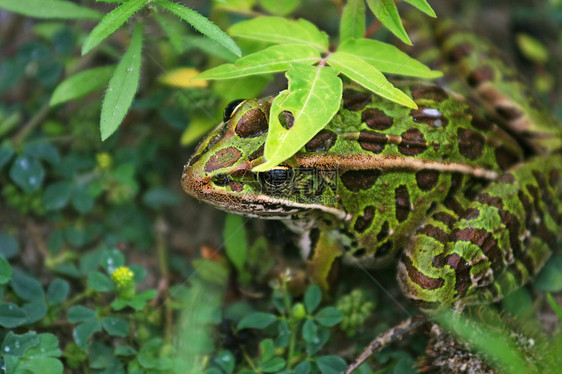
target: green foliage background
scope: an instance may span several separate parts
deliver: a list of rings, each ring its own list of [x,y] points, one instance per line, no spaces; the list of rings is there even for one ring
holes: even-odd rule
[[[220,121],[223,106],[235,98],[274,94],[285,88],[286,81],[270,74],[246,76],[198,87],[174,74],[185,67],[201,71],[227,63],[239,66],[245,57],[268,50],[269,45],[241,38],[234,42],[223,30],[243,29],[241,21],[268,16],[308,19],[333,42],[363,35],[361,30],[377,24],[371,9],[393,32],[381,27],[373,36],[386,42],[396,41],[392,33],[408,44],[407,36],[388,10],[395,6],[393,1],[349,1],[347,8],[342,1],[269,0],[177,1],[186,8],[164,1],[94,1],[0,0],[0,131],[0,359],[6,373],[176,373],[290,372],[338,373],[376,335],[416,311],[399,298],[392,268],[375,274],[385,292],[356,270],[343,270],[333,296],[324,299],[317,288],[303,286],[303,265],[281,226],[229,216],[223,224],[223,214],[184,196],[179,186],[180,173],[197,139]],[[540,97],[562,117],[560,62],[562,4],[553,0],[534,7],[516,2],[431,1],[439,16],[483,20],[498,12],[505,14],[503,34],[492,28],[488,35],[509,49],[514,63],[529,77]],[[502,302],[505,309],[540,332],[538,317],[557,320],[561,317],[562,257],[556,254],[534,284]],[[407,342],[379,352],[362,373],[409,373],[424,350],[426,339],[419,334]],[[430,14],[423,0],[397,4],[400,11],[414,5]],[[366,23],[353,22],[356,12],[367,12]],[[516,347],[506,354],[528,357]],[[340,14],[349,26],[339,33]],[[165,76],[183,87],[163,83]],[[500,329],[500,336],[510,334],[509,328]],[[551,338],[537,334],[546,343]],[[551,349],[561,346],[554,340]],[[399,299],[396,305],[388,295]]]

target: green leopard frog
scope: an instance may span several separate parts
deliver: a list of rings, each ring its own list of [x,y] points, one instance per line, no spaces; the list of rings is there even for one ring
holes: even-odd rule
[[[251,169],[263,162],[263,149],[267,134],[271,98],[236,101],[227,106],[223,122],[203,141],[184,169],[181,182],[186,193],[226,211],[252,217],[283,219],[291,229],[300,235],[300,245],[309,259],[311,277],[324,287],[332,263],[340,256],[352,261],[377,265],[399,257],[398,278],[403,292],[424,310],[443,305],[461,308],[466,305],[495,301],[528,281],[546,261],[560,235],[562,219],[562,184],[561,129],[549,116],[534,107],[525,88],[489,47],[473,36],[443,27],[434,33],[447,74],[440,84],[406,81],[395,83],[420,106],[413,110],[373,95],[354,85],[344,90],[340,109],[331,122],[290,159],[269,171],[255,174]],[[284,112],[280,122],[291,127],[292,114]],[[452,79],[455,75],[462,78],[463,85]],[[452,92],[451,87],[466,94]]]

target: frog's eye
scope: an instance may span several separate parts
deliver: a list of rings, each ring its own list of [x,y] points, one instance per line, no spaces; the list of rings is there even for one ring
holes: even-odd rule
[[[258,173],[258,177],[262,186],[267,187],[271,187],[276,188],[287,185],[293,181],[294,176],[294,172],[292,168],[284,166],[280,166],[267,171]]]
[[[223,117],[223,122],[227,122],[231,117],[240,104],[246,100],[244,99],[239,99],[232,101],[228,104],[226,106],[224,110]]]

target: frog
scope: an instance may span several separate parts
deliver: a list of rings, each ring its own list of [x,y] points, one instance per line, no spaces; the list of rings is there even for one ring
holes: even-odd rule
[[[562,233],[562,127],[543,109],[539,108],[526,86],[490,45],[472,33],[458,30],[449,23],[433,28],[432,40],[438,47],[445,76],[435,82],[408,79],[392,82],[417,104],[417,109],[408,108],[380,97],[354,84],[345,84],[338,113],[301,150],[276,167],[263,172],[252,172],[253,168],[263,163],[272,97],[232,101],[225,109],[223,121],[201,143],[182,171],[182,186],[186,193],[227,212],[258,218],[282,220],[298,237],[298,243],[307,259],[312,280],[325,288],[333,264],[338,260],[374,267],[397,263],[397,279],[403,294],[422,310],[428,312],[445,306],[461,310],[468,306],[495,302],[530,281],[547,261]],[[290,112],[283,112],[278,116],[283,126],[290,128],[294,119]]]

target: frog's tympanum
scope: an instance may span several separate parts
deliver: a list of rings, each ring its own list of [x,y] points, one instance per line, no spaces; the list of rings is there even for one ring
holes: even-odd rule
[[[415,101],[419,108],[414,110],[398,105],[355,86],[345,87],[340,109],[329,124],[292,157],[277,167],[262,173],[252,173],[252,168],[263,162],[263,151],[267,133],[271,98],[235,101],[226,108],[223,122],[202,143],[184,169],[182,183],[186,192],[223,210],[252,217],[282,219],[300,235],[300,244],[308,253],[316,281],[323,284],[333,261],[339,256],[355,261],[377,264],[398,257],[398,278],[403,292],[423,309],[432,309],[440,305],[457,307],[495,301],[528,281],[545,263],[562,231],[562,142],[561,129],[554,120],[536,107],[526,89],[513,72],[504,66],[494,52],[471,35],[438,30],[436,41],[440,42],[447,75],[440,85],[411,81],[394,83]],[[284,112],[280,121],[288,128],[292,125],[292,113]],[[454,71],[465,83],[450,83]],[[466,91],[463,96],[450,88]]]

